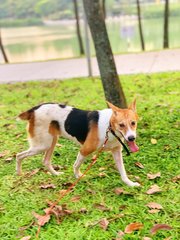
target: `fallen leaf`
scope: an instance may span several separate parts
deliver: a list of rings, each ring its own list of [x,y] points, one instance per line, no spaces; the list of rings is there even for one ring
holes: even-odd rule
[[[80,200],[81,196],[79,195],[75,195],[77,196],[72,197],[70,201],[73,202],[78,202]]]
[[[99,222],[99,226],[104,230],[106,230],[109,224],[109,221],[105,218],[101,219]]]
[[[171,236],[164,239],[165,240],[169,240],[173,238]]]
[[[10,158],[5,159],[5,162],[9,163],[10,162],[13,160],[13,157],[8,157]]]
[[[102,172],[97,175],[100,177],[106,177],[108,175],[106,173]]]
[[[96,191],[91,189],[87,189],[86,191],[91,194],[94,195],[96,194]]]
[[[31,239],[31,236],[26,236],[20,239],[21,240],[27,240]]]
[[[145,205],[151,209],[163,209],[163,207],[159,204],[155,202],[150,202],[147,204]]]
[[[42,189],[55,189],[56,188],[54,184],[43,184],[39,187]]]
[[[154,184],[156,185],[152,185],[148,191],[145,193],[150,194],[155,194],[153,193],[161,192],[161,190],[158,185]]]
[[[87,213],[89,211],[85,208],[82,208],[78,211],[81,213]]]
[[[108,208],[104,205],[100,203],[97,203],[93,205],[93,207],[102,211],[110,211],[110,208]]]
[[[151,143],[153,144],[157,144],[157,140],[153,138],[151,138]]]
[[[27,173],[28,177],[30,177],[34,175],[40,171],[41,170],[37,168],[37,169],[32,170],[32,171]]]
[[[135,162],[135,166],[140,167],[138,168],[144,169],[143,163],[142,165],[140,162]]]
[[[160,212],[160,210],[158,209],[152,209],[147,211],[152,214]]]
[[[161,176],[161,174],[162,173],[158,172],[154,174],[152,174],[148,173],[147,176],[148,179],[152,180],[156,178]]]
[[[131,233],[136,230],[140,230],[143,226],[143,224],[142,223],[134,222],[136,223],[132,223],[128,225],[127,225],[124,232],[127,233]]]
[[[115,194],[119,195],[124,193],[124,190],[121,188],[115,188],[114,190]]]
[[[56,146],[58,147],[62,147],[64,145],[57,143]]]
[[[180,175],[178,175],[174,177],[173,176],[172,181],[176,183],[176,182],[180,181]]]
[[[122,240],[125,233],[124,232],[120,230],[117,234],[116,240]]]
[[[162,230],[171,230],[172,228],[172,227],[166,224],[156,224],[151,228],[150,233],[153,235],[155,235],[157,231]]]
[[[100,166],[99,171],[103,171],[107,169],[105,167],[101,167]]]
[[[0,158],[1,158],[9,154],[11,152],[8,150],[6,150],[0,153]]]
[[[143,239],[141,240],[151,240],[152,238],[147,237],[143,237]]]
[[[45,223],[49,222],[50,218],[50,215],[49,214],[41,215],[40,215],[35,212],[33,212],[34,217],[39,221],[37,221],[39,226],[44,226],[45,224]]]

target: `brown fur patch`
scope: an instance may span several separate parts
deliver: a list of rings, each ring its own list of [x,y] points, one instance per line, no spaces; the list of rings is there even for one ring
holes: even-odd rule
[[[98,134],[98,128],[97,124],[93,124],[95,123],[91,124],[89,132],[87,137],[83,145],[80,150],[80,151],[83,156],[87,156],[88,155],[97,149],[98,143],[99,143]]]
[[[35,137],[34,136],[34,132],[35,122],[35,116],[34,112],[31,112],[28,125],[28,132],[31,138]]]
[[[24,112],[20,114],[19,115],[18,117],[23,120],[30,120],[31,116],[33,112],[25,111],[27,112]]]
[[[58,122],[56,121],[52,121],[49,126],[49,132],[52,136],[56,136],[60,135],[61,131],[60,133],[60,127]]]

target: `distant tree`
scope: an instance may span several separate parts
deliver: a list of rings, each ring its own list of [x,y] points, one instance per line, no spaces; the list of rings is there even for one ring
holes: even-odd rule
[[[138,20],[139,30],[141,45],[141,47],[144,52],[145,49],[144,38],[142,29],[141,16],[141,11],[140,4],[139,0],[136,0],[137,6]]]
[[[79,17],[78,7],[77,0],[73,0],[74,4],[74,9],[76,21],[76,30],[78,38],[79,46],[80,50],[80,54],[83,55],[84,53],[84,51],[82,39],[80,30]]]
[[[106,99],[117,106],[124,108],[127,107],[125,96],[121,85],[118,77],[116,68],[108,36],[103,15],[101,9],[100,4],[100,0],[83,0],[84,7],[91,33],[95,47],[97,59],[100,71],[103,86],[105,94]]]
[[[165,48],[169,48],[169,0],[165,0],[165,4],[164,17],[164,32],[163,43],[163,47]]]
[[[3,45],[1,35],[1,29],[0,32],[0,48],[4,59],[5,63],[8,63],[8,59]]]

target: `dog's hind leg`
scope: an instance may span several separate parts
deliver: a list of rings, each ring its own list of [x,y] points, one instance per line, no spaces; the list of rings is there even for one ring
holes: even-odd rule
[[[85,156],[84,156],[79,152],[77,156],[76,160],[73,166],[74,173],[76,178],[80,178],[78,177],[82,176],[82,174],[79,169],[80,169],[80,167],[84,160]]]
[[[44,150],[45,149],[35,148],[29,148],[28,150],[21,152],[16,155],[16,171],[18,175],[21,175],[22,173],[22,160],[27,157],[31,156],[36,155],[43,152]]]
[[[62,173],[56,171],[55,170],[52,165],[51,162],[51,158],[54,151],[54,149],[56,145],[58,138],[59,137],[55,136],[53,138],[51,147],[46,151],[43,161],[43,163],[45,166],[49,171],[51,173],[54,175],[58,175]]]

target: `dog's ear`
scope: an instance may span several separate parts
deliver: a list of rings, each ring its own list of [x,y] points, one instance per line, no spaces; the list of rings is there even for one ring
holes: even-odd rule
[[[112,109],[115,115],[116,115],[119,110],[120,112],[120,108],[117,107],[111,103],[107,101],[107,103],[108,107]]]
[[[134,101],[129,105],[128,109],[130,109],[135,112],[136,112],[136,99],[134,99]]]

